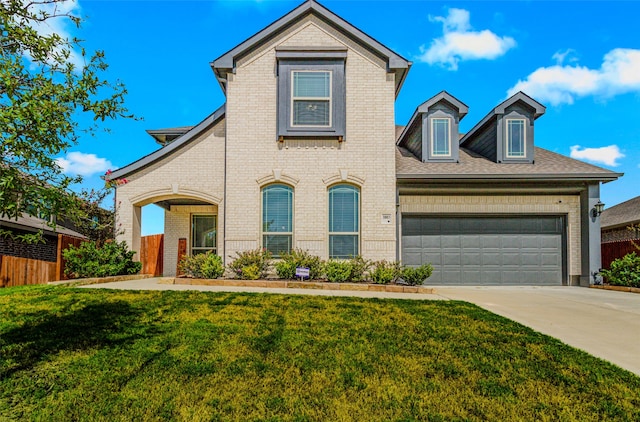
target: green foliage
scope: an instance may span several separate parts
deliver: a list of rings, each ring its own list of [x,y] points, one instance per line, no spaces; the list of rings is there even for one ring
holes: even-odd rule
[[[276,263],[275,267],[278,277],[282,279],[295,279],[295,272],[297,267],[309,268],[310,279],[318,279],[324,274],[324,262],[317,256],[312,255],[307,251],[299,249],[294,249],[289,253],[281,254],[281,260]]]
[[[637,255],[635,251],[626,255],[622,258],[618,258],[611,263],[610,268],[601,270],[601,274],[606,278],[608,282],[612,285],[635,287],[640,287],[640,256]]]
[[[365,275],[371,266],[371,262],[365,259],[360,256],[356,256],[349,260],[351,267],[351,273],[350,280],[354,282],[358,282],[365,281],[366,278]]]
[[[182,259],[179,265],[181,270],[184,274],[195,278],[210,279],[221,277],[225,270],[221,257],[209,251],[208,252],[191,256],[187,256]]]
[[[67,22],[78,28],[82,20],[74,14],[74,7],[62,7],[62,1],[30,2],[19,0],[4,0],[0,5],[0,119],[0,215],[15,219],[24,214],[48,219],[53,216],[62,216],[74,219],[83,213],[78,196],[69,191],[70,184],[80,181],[80,177],[71,178],[64,175],[55,158],[76,144],[81,134],[91,134],[100,128],[104,120],[130,116],[124,106],[125,87],[119,82],[112,83],[102,78],[108,67],[102,50],[88,55],[77,38],[67,39],[54,32],[39,33],[35,27],[62,26]]]
[[[229,269],[234,272],[237,278],[244,279],[254,279],[266,278],[272,258],[272,254],[266,249],[256,249],[237,253],[233,261],[228,266]]]
[[[456,301],[384,300],[358,298],[185,291],[118,291],[106,289],[79,289],[45,286],[0,289],[0,421],[155,421],[159,420],[266,421],[640,421],[640,378],[609,363],[473,305]]]
[[[400,267],[399,263],[395,262],[384,261],[378,261],[373,263],[373,269],[370,271],[369,276],[373,283],[378,284],[386,284],[394,282],[398,277],[400,273]]]
[[[427,278],[431,276],[433,269],[432,265],[428,264],[424,264],[420,266],[415,268],[411,267],[403,267],[401,273],[401,278],[409,284],[412,285],[421,285]]]
[[[64,271],[69,276],[76,278],[105,277],[110,276],[136,274],[141,270],[142,266],[140,262],[133,261],[134,251],[129,251],[126,242],[107,242],[99,248],[95,241],[87,241],[82,243],[77,247],[71,245],[63,253],[66,263]]]
[[[325,270],[326,276],[329,282],[339,283],[343,283],[351,280],[352,266],[350,260],[329,260],[325,266]]]

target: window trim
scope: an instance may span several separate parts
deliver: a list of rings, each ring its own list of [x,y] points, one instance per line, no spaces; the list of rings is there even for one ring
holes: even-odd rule
[[[265,185],[260,188],[260,242],[261,248],[266,249],[264,238],[267,236],[289,236],[290,240],[289,244],[290,248],[286,253],[290,253],[294,246],[295,209],[295,188],[287,184],[278,182]],[[291,194],[290,214],[290,219],[291,223],[290,232],[273,232],[265,231],[264,212],[264,195],[265,191],[274,187],[284,187],[290,190]],[[273,258],[279,259],[280,255],[273,254]]]
[[[203,212],[201,213],[193,213],[190,215],[191,231],[190,236],[189,251],[189,255],[192,256],[194,255],[194,250],[203,251],[205,254],[207,251],[211,251],[215,254],[217,254],[218,247],[218,218],[217,214],[212,213],[208,212]],[[194,217],[213,217],[214,221],[215,238],[213,247],[194,247],[194,240],[195,239],[194,232],[195,228],[194,223]]]
[[[350,259],[343,257],[336,257],[332,255],[331,244],[331,236],[356,236],[357,239],[356,244],[357,249],[355,256],[359,256],[361,252],[361,229],[362,209],[361,205],[362,201],[362,190],[360,186],[348,183],[338,183],[327,188],[328,203],[327,224],[328,222],[327,231],[328,235],[327,240],[327,250],[329,259]],[[331,193],[332,190],[340,187],[347,187],[353,189],[357,194],[357,208],[358,206],[357,215],[358,218],[357,223],[357,231],[353,232],[331,232],[331,208],[332,204]]]
[[[526,133],[527,119],[523,118],[506,118],[505,121],[505,157],[508,159],[527,159],[527,148]],[[510,122],[522,122],[522,152],[516,155],[512,155],[510,148],[511,143],[510,130]]]
[[[430,127],[431,131],[431,137],[430,135],[431,143],[431,156],[435,158],[447,158],[452,157],[452,119],[449,117],[431,117],[430,119],[431,123]],[[448,137],[447,141],[448,147],[448,154],[442,154],[436,153],[435,148],[435,141],[436,143],[435,134],[435,123],[440,120],[443,121],[447,121],[448,133]]]
[[[292,128],[329,128],[333,127],[333,70],[321,69],[314,70],[312,69],[291,69],[289,78],[291,83],[290,92],[290,115],[289,126]],[[329,104],[329,125],[305,125],[295,124],[294,119],[294,107],[295,101],[327,101]],[[295,73],[329,73],[329,97],[297,97],[294,95],[295,89]]]
[[[334,56],[278,57],[278,65],[277,70],[278,74],[277,111],[277,139],[282,142],[286,137],[293,138],[305,138],[309,137],[343,139],[346,131],[346,86],[345,82],[346,74],[346,56],[343,52]],[[325,71],[331,74],[330,126],[306,125],[293,125],[293,73],[302,71],[317,72]]]

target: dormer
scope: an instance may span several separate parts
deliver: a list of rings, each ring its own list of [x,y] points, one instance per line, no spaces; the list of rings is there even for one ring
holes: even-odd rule
[[[547,108],[522,92],[518,92],[496,107],[460,140],[460,145],[497,163],[534,163],[534,121],[545,113]]]
[[[444,90],[422,104],[417,108],[398,141],[398,145],[405,147],[424,162],[457,162],[459,158],[459,122],[468,112],[468,107]]]

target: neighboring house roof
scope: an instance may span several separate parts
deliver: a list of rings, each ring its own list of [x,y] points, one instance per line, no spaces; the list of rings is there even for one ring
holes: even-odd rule
[[[211,66],[219,81],[223,91],[226,93],[225,81],[227,73],[234,73],[237,60],[255,48],[276,36],[299,20],[310,14],[313,14],[345,35],[362,45],[387,62],[388,71],[396,73],[396,96],[397,96],[411,66],[411,62],[391,50],[315,1],[308,0],[284,16],[218,58],[211,62]]]
[[[185,126],[181,127],[160,129],[146,130],[146,132],[154,138],[159,145],[164,146],[173,141],[179,137],[183,135],[193,128],[193,126]]]
[[[461,179],[484,180],[530,180],[601,181],[606,182],[614,180],[623,175],[564,156],[535,146],[535,163],[511,164],[497,163],[462,147],[460,148],[459,163],[424,163],[405,148],[397,147],[396,158],[396,171],[398,179]]]
[[[430,107],[442,100],[444,100],[449,103],[453,107],[457,109],[460,120],[468,114],[468,106],[447,92],[443,90],[416,108],[416,109],[409,122],[396,138],[397,140],[397,145],[401,143],[407,130],[412,126],[416,119],[420,114],[428,111]]]
[[[491,111],[476,125],[460,139],[460,145],[463,145],[467,141],[473,138],[477,132],[481,130],[486,125],[489,123],[498,115],[504,114],[506,109],[517,102],[522,101],[534,110],[534,119],[536,119],[544,114],[546,110],[545,106],[530,97],[524,93],[520,91],[509,98],[497,106]]]
[[[639,196],[619,204],[606,209],[605,209],[601,215],[601,228],[606,229],[629,226],[631,225],[640,223],[640,196]]]
[[[46,234],[52,235],[59,234],[82,238],[86,238],[86,236],[80,233],[62,226],[58,224],[54,229],[48,225],[46,221],[42,219],[32,216],[24,215],[16,219],[12,219],[5,217],[0,217],[0,226],[35,232],[42,230]]]
[[[113,171],[110,175],[110,179],[119,179],[140,169],[168,155],[193,139],[224,117],[225,113],[225,106],[224,104],[205,119],[182,135],[177,138],[172,142],[161,148],[122,168]]]

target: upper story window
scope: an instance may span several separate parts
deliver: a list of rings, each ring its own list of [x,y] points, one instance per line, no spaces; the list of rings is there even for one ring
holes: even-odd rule
[[[278,137],[281,141],[286,137],[325,137],[341,139],[345,136],[346,114],[345,69],[346,51],[315,51],[309,52],[297,51],[278,51],[278,94],[277,98],[278,122]]]
[[[433,118],[431,121],[431,140],[432,144],[431,148],[431,152],[434,157],[447,157],[451,156],[451,125],[450,123],[451,119],[447,118]]]
[[[331,109],[332,103],[331,99],[332,91],[331,93],[332,71],[292,71],[291,122],[291,126],[296,127],[331,127]]]
[[[288,253],[291,251],[293,230],[293,189],[288,186],[280,184],[270,185],[262,189],[262,247],[271,252],[274,258],[278,258],[284,253]]]
[[[347,259],[359,255],[359,223],[360,191],[357,187],[350,185],[337,185],[329,188],[329,257],[335,259]]]
[[[506,144],[507,148],[506,153],[506,158],[522,158],[526,156],[525,124],[525,119],[506,119]]]

